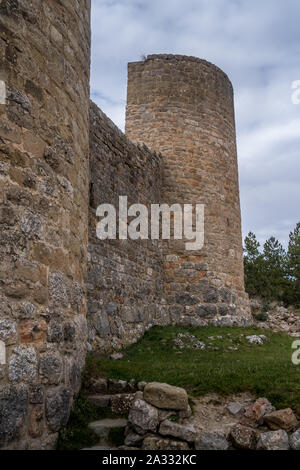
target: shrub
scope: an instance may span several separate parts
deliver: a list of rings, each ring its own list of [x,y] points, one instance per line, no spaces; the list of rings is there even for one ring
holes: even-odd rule
[[[262,322],[266,322],[268,320],[268,316],[266,312],[261,312],[259,313],[255,316],[255,317],[257,321]]]

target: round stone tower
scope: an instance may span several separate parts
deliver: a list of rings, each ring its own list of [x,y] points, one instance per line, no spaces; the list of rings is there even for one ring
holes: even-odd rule
[[[1,204],[0,219],[1,233],[0,242],[1,258],[0,281],[0,448],[45,449],[54,447],[58,430],[67,422],[73,397],[79,391],[81,371],[84,362],[86,346],[86,305],[85,292],[87,257],[88,177],[88,157],[90,34],[90,0],[40,1],[1,0],[0,5],[0,196]]]
[[[240,207],[233,92],[231,83],[225,73],[207,61],[192,57],[173,55],[151,55],[143,62],[130,63],[128,67],[128,93],[126,119],[126,133],[129,138],[162,154],[164,161],[164,175],[163,202],[169,204],[204,204],[204,248],[190,251],[186,250],[186,240],[171,240],[164,243],[165,275],[165,299],[172,321],[200,325],[210,322],[217,324],[245,324],[251,320],[248,297],[244,290]]]

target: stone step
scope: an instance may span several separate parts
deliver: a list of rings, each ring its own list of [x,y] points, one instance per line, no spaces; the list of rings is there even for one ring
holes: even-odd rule
[[[113,413],[117,415],[127,415],[131,408],[133,402],[136,396],[136,393],[141,393],[140,391],[135,393],[126,393],[109,395],[103,394],[98,394],[90,395],[86,398],[90,403],[98,407],[102,408],[106,408],[110,407]]]
[[[110,407],[111,397],[110,395],[94,394],[96,395],[91,395],[87,397],[87,400],[92,404],[102,408]]]
[[[109,434],[112,429],[120,428],[124,428],[124,431],[127,424],[127,420],[122,418],[119,418],[115,419],[103,419],[98,421],[92,422],[87,426],[96,433],[101,439],[105,439],[108,438]]]

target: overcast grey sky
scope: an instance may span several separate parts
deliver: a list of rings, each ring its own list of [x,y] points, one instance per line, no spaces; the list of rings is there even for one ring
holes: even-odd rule
[[[255,232],[261,242],[273,234],[283,243],[287,242],[289,232],[300,219],[300,106],[292,103],[292,82],[300,79],[300,0],[92,0],[92,59],[91,92],[92,98],[123,131],[125,115],[127,62],[140,60],[143,55],[155,53],[172,53],[192,55],[211,61],[223,69],[233,82],[235,97],[243,228],[244,235],[251,230]]]

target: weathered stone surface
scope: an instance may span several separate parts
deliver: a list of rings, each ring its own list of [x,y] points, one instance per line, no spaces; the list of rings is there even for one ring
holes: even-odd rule
[[[202,350],[206,349],[206,347],[205,343],[197,339],[194,335],[187,333],[179,333],[175,339],[173,341],[176,347],[180,349],[195,349]]]
[[[252,428],[237,424],[230,430],[230,437],[232,442],[235,448],[242,449],[252,450],[256,448],[256,444],[257,442],[258,436],[255,430]]]
[[[293,450],[300,450],[300,428],[290,436],[290,445]]]
[[[32,238],[39,238],[41,237],[42,229],[42,224],[41,219],[38,215],[33,213],[29,211],[27,211],[27,212],[22,218],[20,224],[20,228],[22,232],[26,234],[27,237]]]
[[[70,322],[65,322],[63,325],[63,332],[64,340],[67,342],[74,342],[76,330],[74,324]]]
[[[141,444],[143,440],[143,436],[140,435],[131,431],[126,435],[124,443],[127,446],[137,446]]]
[[[28,390],[24,385],[16,386],[8,385],[0,388],[0,444],[4,444],[18,438],[25,423],[26,418],[28,414]]]
[[[128,417],[128,421],[138,434],[144,435],[148,432],[155,432],[157,428],[158,424],[158,412],[156,408],[155,408],[145,401],[140,399],[136,399],[133,404]]]
[[[114,413],[123,415],[128,414],[135,399],[135,395],[134,393],[128,394],[129,393],[125,394],[120,394],[112,395],[111,398],[111,408],[113,412]]]
[[[42,404],[44,401],[44,387],[43,385],[35,384],[31,384],[29,388],[29,402],[32,404]]]
[[[39,369],[41,380],[42,378],[43,383],[54,384],[59,384],[61,380],[62,376],[63,369],[63,365],[61,357],[56,354],[50,353],[46,353],[41,356],[40,363],[40,369]]]
[[[58,272],[57,273],[53,273],[50,275],[49,282],[49,287],[50,299],[54,306],[65,307],[67,307],[68,303],[68,292],[65,278],[64,278],[63,274],[62,274]]]
[[[142,391],[138,391],[136,392],[135,393],[135,399],[137,399],[144,400],[143,393]]]
[[[190,425],[183,425],[173,422],[169,420],[164,420],[160,425],[159,429],[159,433],[164,436],[169,436],[177,438],[191,443],[195,441],[197,437],[197,434],[195,429],[194,426]]]
[[[192,415],[192,410],[190,406],[189,404],[186,410],[182,410],[178,412],[178,416],[180,420],[184,420],[190,418]]]
[[[0,319],[0,340],[1,340],[7,345],[14,344],[16,341],[17,329],[16,324],[14,321],[7,319]]]
[[[142,382],[138,382],[137,386],[139,391],[144,391],[144,389],[147,384],[147,382],[141,381]]]
[[[185,390],[181,388],[172,386],[164,383],[153,382],[147,384],[144,389],[144,399],[149,403],[159,408],[165,409],[176,410],[186,410],[188,406],[188,396]]]
[[[6,105],[0,104],[0,181],[1,268],[0,279],[0,340],[6,344],[7,366],[0,371],[1,385],[23,383],[39,386],[44,382],[46,392],[63,381],[73,396],[78,390],[78,370],[82,370],[86,348],[86,287],[88,227],[89,103],[90,27],[89,1],[79,0],[73,5],[69,2],[49,2],[14,0],[2,0],[0,4],[0,26],[1,84],[6,90]],[[16,442],[9,444],[10,448],[47,448],[54,445],[56,440],[47,427],[38,425],[38,404],[45,409],[45,393],[30,393],[31,407],[27,414],[21,437],[12,431]],[[67,345],[60,329],[66,320],[73,326],[82,323]],[[13,422],[17,420],[16,429],[21,427],[21,419],[14,420],[20,409],[12,410],[12,398],[7,400],[11,415],[11,423],[4,417],[9,432]],[[55,360],[44,354],[55,354],[61,358],[63,366],[55,365]],[[82,289],[81,303],[77,294]]]
[[[119,204],[115,183],[118,179],[118,192],[128,195],[128,201],[133,203],[141,199],[146,203],[159,203],[162,183],[162,158],[145,147],[135,145],[113,124],[95,104],[91,104],[90,113],[90,182],[91,188],[90,201],[89,246],[90,254],[88,292],[89,327],[89,341],[94,349],[104,348],[108,353],[118,351],[113,357],[120,358],[118,350],[141,336],[152,323],[165,324],[169,319],[168,311],[163,311],[161,300],[164,288],[163,283],[163,258],[158,248],[159,242],[154,240],[148,243],[133,243],[129,241],[116,241],[108,246],[108,242],[97,239],[95,227],[99,221],[95,214],[96,207],[102,203]]]
[[[266,336],[262,335],[254,335],[250,336],[247,336],[246,339],[250,342],[248,343],[255,344],[264,344],[267,340]]]
[[[161,422],[171,418],[172,417],[176,417],[177,415],[177,414],[176,410],[168,410],[158,409],[159,422]]]
[[[81,369],[80,365],[77,364],[77,362],[71,360],[71,365],[69,371],[69,384],[71,388],[72,393],[76,396],[79,394],[81,386]]]
[[[283,429],[287,431],[291,431],[296,429],[298,422],[296,417],[292,409],[289,408],[281,410],[275,411],[271,413],[264,416],[264,421],[271,430],[276,430]]]
[[[257,427],[263,423],[264,416],[273,412],[275,409],[271,404],[266,398],[259,398],[256,402],[247,409],[244,414],[240,420],[240,424],[247,426],[253,427]]]
[[[234,416],[239,416],[243,415],[243,414],[245,410],[244,406],[241,403],[237,402],[232,402],[227,405],[227,407],[228,411]]]
[[[187,293],[183,293],[185,294],[176,294],[176,303],[182,305],[194,305],[198,303],[199,301],[199,299],[198,298]]]
[[[96,394],[98,395],[89,395],[87,398],[88,401],[94,405],[103,408],[107,408],[110,404],[111,400],[111,396],[109,395],[102,395]]]
[[[29,419],[29,432],[30,436],[35,438],[40,437],[43,435],[44,429],[44,407],[40,405],[37,405],[30,410]]]
[[[142,449],[145,450],[171,450],[169,451],[176,450],[189,450],[189,445],[185,442],[176,441],[167,439],[165,439],[158,437],[150,436],[145,438],[142,445]]]
[[[201,318],[209,319],[215,317],[217,313],[217,307],[214,305],[207,305],[203,304],[205,305],[198,306],[195,311],[196,314]]]
[[[33,343],[37,346],[41,345],[45,342],[47,329],[47,325],[45,320],[33,321],[35,320],[25,320],[20,323],[19,332],[21,343]]]
[[[22,381],[31,382],[35,381],[37,377],[37,363],[38,365],[37,357],[35,349],[31,347],[20,346],[15,348],[9,362],[9,377],[12,382],[18,382]]]
[[[55,432],[59,430],[62,426],[66,425],[69,418],[70,412],[70,393],[69,389],[62,387],[58,389],[51,390],[47,392],[46,401],[46,416],[48,424],[51,430]]]
[[[257,446],[257,450],[289,450],[289,438],[287,433],[283,430],[279,430],[277,431],[272,431],[264,433],[261,434],[258,441]]]
[[[60,343],[64,340],[63,326],[55,321],[51,323],[50,324],[48,328],[47,337],[47,338],[50,343]]]
[[[216,431],[208,431],[210,432],[205,432],[200,434],[200,435],[195,442],[195,449],[198,450],[227,450],[229,446],[228,442],[224,433]]]

